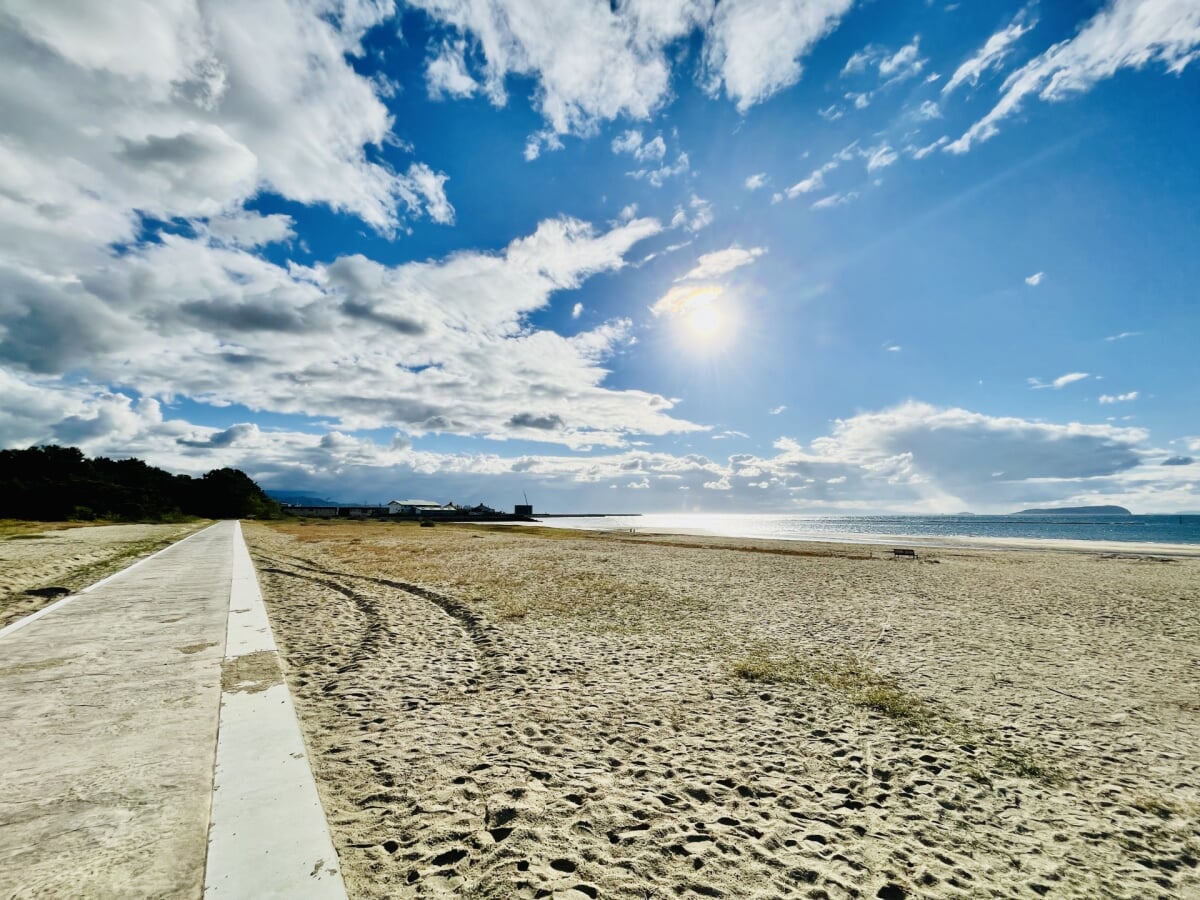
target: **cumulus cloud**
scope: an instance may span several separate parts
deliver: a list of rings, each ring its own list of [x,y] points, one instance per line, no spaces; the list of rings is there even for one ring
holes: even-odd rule
[[[479,90],[479,84],[469,75],[465,60],[466,42],[462,39],[455,41],[443,41],[437,50],[429,59],[426,66],[426,78],[428,93],[432,99],[440,99],[444,97],[461,98],[471,96]]]
[[[987,140],[998,134],[1000,122],[1017,112],[1028,98],[1035,96],[1047,102],[1061,101],[1073,94],[1086,92],[1097,82],[1111,77],[1124,68],[1140,69],[1152,63],[1159,63],[1172,73],[1179,74],[1197,57],[1200,46],[1200,7],[1191,0],[1111,0],[1108,5],[1087,22],[1075,37],[1054,45],[1010,75],[1001,86],[1002,96],[989,113],[977,121],[957,140],[946,145],[946,150],[953,153],[967,153],[974,143]]]
[[[1027,10],[1022,10],[1007,27],[989,37],[983,46],[970,58],[962,63],[943,87],[942,94],[948,95],[965,82],[975,87],[985,71],[999,67],[1011,52],[1015,42],[1035,27],[1037,23],[1036,19],[1029,20]]]
[[[1027,285],[1034,286],[1038,286],[1044,279],[1045,273],[1039,271],[1025,278],[1024,280]]]
[[[429,485],[448,497],[505,503],[524,486],[537,496],[582,506],[604,502],[596,490],[636,482],[645,493],[643,510],[671,509],[683,490],[702,493],[715,508],[847,512],[888,509],[916,512],[999,511],[1052,502],[1117,502],[1147,508],[1168,509],[1196,503],[1189,465],[1148,447],[1145,429],[1074,423],[1058,424],[995,416],[915,402],[835,421],[828,433],[806,443],[782,436],[767,454],[736,453],[720,459],[693,452],[681,455],[633,448],[610,453],[504,456],[493,453],[419,451],[401,436],[380,441],[332,427],[316,433],[282,430],[265,432],[247,423],[218,428],[167,417],[158,403],[79,383],[46,393],[34,379],[17,378],[0,370],[0,441],[11,447],[70,435],[90,453],[136,454],[176,471],[197,472],[222,465],[239,466],[266,485],[379,498],[406,487],[418,495]],[[513,436],[548,441],[570,424],[572,413],[533,406],[511,413],[503,427]]]
[[[621,154],[629,154],[641,162],[661,160],[666,155],[666,145],[661,135],[657,136],[650,141],[646,142],[641,131],[632,129],[624,132],[612,141],[611,146],[614,153]]]
[[[840,19],[852,6],[853,0],[741,0],[717,4],[707,35],[704,51],[704,61],[708,74],[707,85],[709,92],[715,94],[721,90],[736,103],[739,110],[743,112],[780,90],[797,82],[803,72],[800,61],[817,41],[834,28]]]
[[[702,74],[704,85],[713,96],[723,91],[743,111],[800,79],[802,59],[852,5],[852,0],[741,0],[717,4],[710,0],[625,0],[615,3],[563,3],[552,0],[410,0],[450,34],[429,65],[430,90],[450,93],[453,84],[464,94],[476,83],[495,105],[506,104],[509,75],[535,79],[534,103],[547,128],[533,136],[525,155],[534,159],[544,146],[554,147],[556,135],[593,133],[599,123],[618,119],[647,120],[670,96],[672,46],[697,31],[703,35]],[[471,72],[458,47],[465,40],[478,49],[478,72]]]
[[[735,244],[728,248],[700,256],[695,266],[675,281],[705,281],[719,278],[739,268],[750,264],[765,253],[766,249],[762,247],[743,248]]]
[[[118,381],[149,397],[185,395],[197,400],[334,420],[341,430],[388,427],[412,434],[447,432],[505,437],[515,427],[530,427],[519,415],[562,416],[565,426],[552,432],[555,440],[574,446],[622,444],[631,433],[664,433],[698,427],[669,414],[674,402],[652,393],[605,389],[603,361],[632,340],[632,322],[615,320],[569,338],[527,326],[527,316],[547,305],[556,292],[573,290],[595,273],[620,269],[631,246],[662,229],[654,219],[636,219],[602,232],[576,219],[549,219],[499,253],[460,252],[441,260],[387,266],[353,254],[316,267],[279,266],[230,243],[172,235],[80,272],[78,280],[55,285],[0,269],[0,361],[31,374],[82,372],[98,382]]]
[[[0,171],[6,196],[26,199],[4,209],[0,235],[9,246],[23,245],[26,256],[38,257],[35,246],[52,233],[57,251],[77,240],[91,247],[133,239],[142,213],[162,218],[211,216],[235,210],[262,187],[303,204],[323,204],[357,216],[376,229],[391,232],[405,217],[423,213],[430,201],[443,212],[449,204],[420,169],[399,174],[366,152],[388,140],[392,123],[375,82],[354,72],[346,56],[360,54],[362,34],[392,13],[384,4],[361,4],[337,18],[299,0],[269,0],[252,4],[181,2],[172,4],[83,4],[66,16],[47,4],[25,4],[10,10],[0,31],[0,47],[9,75],[0,86],[0,129],[7,134]],[[37,98],[37,115],[30,115],[29,98]],[[49,203],[55,210],[52,222],[44,217]]]
[[[765,186],[768,182],[768,176],[764,173],[756,173],[746,178],[744,184],[747,189],[752,191],[757,190]]]

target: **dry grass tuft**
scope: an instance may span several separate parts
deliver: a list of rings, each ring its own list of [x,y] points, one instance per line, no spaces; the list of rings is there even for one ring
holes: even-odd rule
[[[760,683],[806,683],[834,690],[856,706],[868,709],[922,730],[926,730],[937,716],[926,701],[906,691],[891,679],[873,670],[857,657],[851,655],[830,659],[802,659],[793,656],[785,657],[756,653],[742,659],[734,665],[733,672],[737,677]]]

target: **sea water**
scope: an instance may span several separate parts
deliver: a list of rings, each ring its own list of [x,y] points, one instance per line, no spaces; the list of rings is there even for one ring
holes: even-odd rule
[[[766,539],[821,540],[853,539],[886,542],[892,535],[946,539],[964,537],[990,539],[1112,541],[1143,543],[1200,544],[1200,515],[1145,515],[1111,516],[1094,515],[816,516],[766,514],[647,514],[639,516],[609,516],[593,518],[546,518],[543,525],[594,530],[650,530]]]

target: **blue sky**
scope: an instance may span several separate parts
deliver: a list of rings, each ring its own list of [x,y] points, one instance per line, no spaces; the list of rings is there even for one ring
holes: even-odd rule
[[[508,507],[526,491],[540,510],[1000,513],[1030,505],[1120,503],[1142,513],[1200,508],[1200,311],[1200,166],[1200,1],[1040,3],[813,0],[576,0],[290,0],[129,3],[2,5],[0,43],[0,444],[60,442],[102,455],[137,455],[178,472],[238,465],[266,486],[367,502],[413,495]]]

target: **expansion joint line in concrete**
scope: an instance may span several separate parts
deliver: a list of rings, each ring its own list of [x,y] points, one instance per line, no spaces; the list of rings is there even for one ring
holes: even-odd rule
[[[323,812],[253,566],[238,523],[233,533],[233,559],[225,653],[221,675],[222,688],[204,896],[218,898],[311,898],[315,900],[346,900],[345,888]]]

